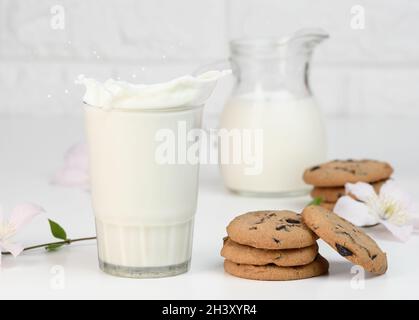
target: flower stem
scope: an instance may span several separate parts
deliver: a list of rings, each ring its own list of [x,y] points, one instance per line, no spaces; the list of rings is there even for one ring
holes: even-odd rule
[[[45,248],[51,245],[70,245],[73,243],[79,242],[86,241],[96,240],[96,237],[86,237],[88,238],[70,239],[63,241],[48,243],[32,246],[26,248],[22,251],[28,251],[43,248]],[[2,252],[3,255],[9,255],[12,253],[8,252]]]

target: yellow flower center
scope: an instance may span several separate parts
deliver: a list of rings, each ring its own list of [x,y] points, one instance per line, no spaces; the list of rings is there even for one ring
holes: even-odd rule
[[[393,224],[401,226],[406,224],[409,218],[409,214],[404,204],[396,199],[390,196],[385,196],[380,194],[369,198],[366,202],[367,205],[371,214],[380,218],[380,219],[388,221]]]
[[[391,218],[397,211],[397,207],[394,203],[390,203],[385,206],[383,212],[382,216],[383,218],[383,219],[387,220]]]

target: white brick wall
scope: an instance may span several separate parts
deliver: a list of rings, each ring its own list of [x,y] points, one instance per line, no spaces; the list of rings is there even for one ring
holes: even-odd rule
[[[302,27],[322,27],[330,32],[332,38],[319,47],[315,55],[312,78],[314,90],[326,113],[341,115],[361,114],[418,115],[419,83],[419,1],[409,0],[209,0],[0,0],[0,114],[64,114],[77,113],[82,89],[74,86],[73,81],[78,74],[82,73],[104,79],[110,76],[141,82],[159,81],[192,71],[200,65],[227,56],[227,39],[243,36],[284,35]],[[65,8],[66,25],[64,30],[53,30],[50,25],[51,17],[50,8],[55,5],[61,5]],[[365,7],[366,25],[364,30],[351,29],[351,9],[355,4]],[[219,90],[210,107],[210,112],[220,111],[224,90]]]

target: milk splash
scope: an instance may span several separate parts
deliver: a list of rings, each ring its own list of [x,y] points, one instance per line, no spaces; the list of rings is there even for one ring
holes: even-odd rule
[[[153,110],[198,106],[203,105],[210,96],[218,80],[227,75],[231,74],[231,70],[225,70],[223,71],[209,71],[198,76],[194,76],[188,75],[166,82],[148,85],[144,84],[136,84],[110,79],[104,82],[100,82],[94,79],[80,75],[75,83],[85,85],[86,91],[83,100],[86,104],[97,107],[108,109],[137,110],[146,109]]]

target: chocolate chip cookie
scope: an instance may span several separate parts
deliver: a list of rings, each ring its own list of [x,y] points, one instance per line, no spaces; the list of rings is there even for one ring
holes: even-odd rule
[[[323,202],[318,206],[320,206],[327,209],[331,211],[333,211],[336,204],[336,203]]]
[[[366,270],[375,274],[384,274],[387,269],[387,258],[385,253],[378,247],[377,243],[361,230],[361,229],[330,211],[319,206],[310,206],[305,208],[302,215],[304,223],[323,240],[339,253],[339,254],[355,264],[362,266]]]
[[[254,280],[277,281],[281,281],[305,279],[322,275],[328,272],[329,265],[326,259],[319,255],[318,255],[314,261],[308,265],[293,267],[281,267],[272,264],[263,266],[259,266],[242,264],[238,264],[228,260],[225,260],[224,264],[224,268],[226,272],[234,276],[242,278]]]
[[[336,203],[340,197],[344,196],[345,194],[345,187],[314,187],[311,192],[311,196],[314,198],[321,198],[324,202],[331,203]],[[383,180],[378,182],[370,183],[378,194],[383,184],[389,180]]]
[[[291,211],[257,211],[247,213],[236,218],[228,225],[227,230],[228,236],[235,242],[240,244],[262,249],[292,249],[308,247],[316,244],[316,235],[306,226],[302,222],[301,215]]]
[[[306,265],[314,261],[318,253],[318,244],[309,247],[298,249],[274,250],[259,249],[243,245],[236,243],[227,237],[224,241],[224,245],[221,252],[221,255],[228,260],[239,264],[258,265],[264,265],[273,264],[284,267]]]
[[[320,187],[340,187],[345,185],[345,183],[349,183],[364,182],[371,183],[387,179],[392,175],[393,169],[388,163],[372,160],[353,160],[337,160],[312,167],[306,170],[303,176],[305,183]]]

